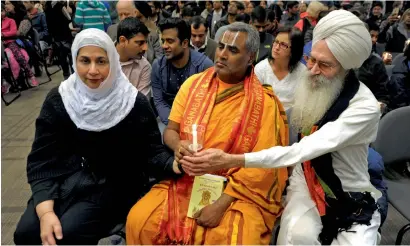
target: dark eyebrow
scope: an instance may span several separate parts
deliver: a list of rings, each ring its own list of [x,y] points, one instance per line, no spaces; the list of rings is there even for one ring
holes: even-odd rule
[[[220,40],[219,45],[228,46],[230,48],[232,48],[238,50],[240,49],[236,46],[232,45],[227,44],[229,45],[222,43]]]
[[[87,59],[91,59],[91,58],[87,56],[82,55],[78,57],[80,58]],[[108,57],[102,56],[98,56],[100,57],[96,57],[96,59],[108,59]]]

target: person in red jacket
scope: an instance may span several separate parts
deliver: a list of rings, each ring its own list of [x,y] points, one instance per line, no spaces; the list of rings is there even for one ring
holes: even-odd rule
[[[38,82],[35,77],[27,61],[21,52],[19,47],[15,41],[13,37],[17,36],[17,28],[15,20],[7,17],[4,4],[2,4],[1,7],[1,37],[3,41],[5,46],[11,50],[18,63],[25,73],[31,86],[37,86]]]
[[[328,10],[328,9],[325,5],[320,2],[316,1],[312,1],[308,6],[306,12],[300,14],[300,20],[293,26],[297,28],[304,33],[312,26],[315,26],[317,23],[318,16],[321,11]]]

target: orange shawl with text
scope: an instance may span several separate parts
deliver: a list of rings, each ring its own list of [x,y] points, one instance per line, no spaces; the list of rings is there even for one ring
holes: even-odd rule
[[[181,139],[187,138],[182,132],[189,132],[192,124],[196,124],[206,129],[210,119],[211,114],[215,105],[223,101],[233,95],[240,92],[244,92],[244,96],[240,106],[239,112],[235,117],[230,135],[223,150],[228,153],[237,154],[252,152],[257,141],[262,122],[262,117],[264,106],[264,89],[252,71],[243,82],[217,95],[218,89],[218,82],[215,78],[214,68],[210,68],[201,74],[193,83],[189,92],[183,119],[180,125]],[[171,180],[169,184],[168,197],[160,224],[159,232],[154,242],[160,244],[193,244],[194,230],[196,226],[195,220],[187,217],[188,206],[194,178],[187,175],[185,175],[177,180]],[[261,206],[268,211],[272,213],[280,213],[280,197],[277,203],[271,200],[277,190],[283,189],[276,183],[284,183],[285,177],[282,177],[280,182],[275,179],[268,186],[267,190],[268,198],[265,196],[251,190],[244,192],[238,192],[237,198],[254,203]],[[230,177],[231,186],[228,185],[226,193],[230,194],[236,190],[240,186],[245,186],[238,175],[240,168],[235,168],[227,170],[222,170],[214,174]],[[285,131],[280,131],[276,137],[281,145],[287,145],[287,127]],[[277,114],[283,122],[286,122],[286,117],[280,105],[281,112]],[[237,175],[236,180],[231,177]]]

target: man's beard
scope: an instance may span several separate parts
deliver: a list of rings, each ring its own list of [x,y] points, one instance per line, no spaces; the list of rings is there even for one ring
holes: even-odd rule
[[[184,55],[184,50],[183,50],[178,54],[174,55],[167,60],[171,61],[176,61],[182,59]]]
[[[325,114],[339,95],[343,87],[346,75],[345,71],[342,71],[332,79],[328,79],[322,75],[310,75],[310,71],[306,71],[301,82],[296,89],[294,97],[295,101],[291,113],[290,122],[293,129],[299,132],[310,132],[311,129]]]

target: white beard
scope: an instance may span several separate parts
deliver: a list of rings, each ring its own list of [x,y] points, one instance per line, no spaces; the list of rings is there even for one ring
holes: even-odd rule
[[[295,100],[291,114],[290,122],[293,129],[299,132],[310,132],[312,127],[321,119],[339,95],[343,87],[346,74],[343,70],[342,72],[331,79],[327,79],[324,75],[311,75],[310,71],[306,71],[300,82],[295,91]]]

